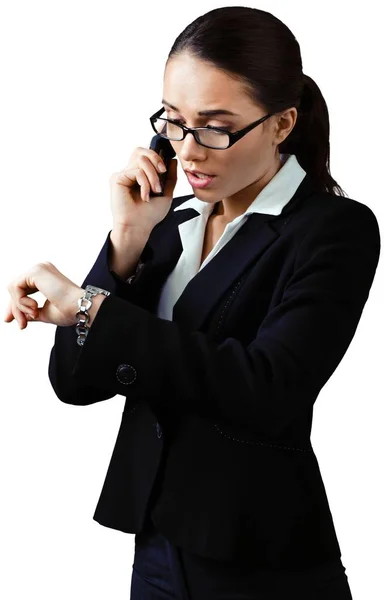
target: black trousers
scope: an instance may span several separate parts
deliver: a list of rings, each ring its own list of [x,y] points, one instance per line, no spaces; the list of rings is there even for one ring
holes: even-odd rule
[[[300,572],[274,571],[245,568],[219,561],[198,556],[172,544],[158,532],[150,521],[143,532],[135,535],[135,552],[132,572],[130,600],[353,600],[344,567],[340,559],[311,570]]]

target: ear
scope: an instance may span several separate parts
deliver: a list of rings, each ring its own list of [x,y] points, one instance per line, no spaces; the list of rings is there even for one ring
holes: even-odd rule
[[[276,134],[276,141],[277,145],[282,143],[286,139],[293,129],[296,123],[298,115],[297,109],[295,107],[291,107],[279,114],[277,123]]]

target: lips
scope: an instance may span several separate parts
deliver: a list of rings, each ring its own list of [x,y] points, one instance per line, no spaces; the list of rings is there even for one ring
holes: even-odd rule
[[[204,176],[200,177],[196,176],[190,172],[186,171],[187,178],[190,184],[195,188],[199,189],[203,189],[209,187],[214,180],[215,180],[216,176]]]
[[[193,171],[188,169],[186,169],[185,172],[190,173],[193,175],[201,175],[211,177],[215,176],[216,175],[201,172],[197,171]]]

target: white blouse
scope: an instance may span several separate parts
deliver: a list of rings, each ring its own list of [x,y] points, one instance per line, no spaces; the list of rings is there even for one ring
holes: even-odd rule
[[[174,209],[175,211],[193,208],[200,214],[179,225],[179,231],[183,250],[178,262],[166,281],[162,289],[156,315],[162,319],[172,320],[173,307],[189,282],[221,249],[236,233],[252,213],[262,213],[274,215],[278,215],[293,196],[306,174],[298,162],[294,154],[280,154],[282,167],[256,197],[243,214],[239,215],[226,225],[223,233],[202,264],[200,265],[206,225],[209,217],[215,206],[215,203],[208,203],[195,198],[189,199]]]

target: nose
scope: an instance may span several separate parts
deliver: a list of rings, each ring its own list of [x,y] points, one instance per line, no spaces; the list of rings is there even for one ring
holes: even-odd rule
[[[188,132],[185,138],[181,141],[176,143],[180,144],[180,148],[179,155],[186,163],[193,163],[197,157],[199,162],[203,160],[207,150],[196,141],[192,132]]]

